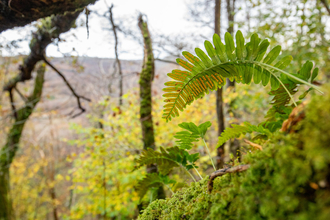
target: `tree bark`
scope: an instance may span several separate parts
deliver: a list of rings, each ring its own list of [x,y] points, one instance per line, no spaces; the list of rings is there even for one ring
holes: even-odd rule
[[[37,76],[35,80],[34,90],[32,94],[27,98],[27,102],[25,106],[17,111],[17,117],[12,127],[9,132],[5,146],[1,149],[0,154],[0,215],[0,219],[3,220],[12,219],[12,209],[10,195],[9,169],[12,162],[18,149],[19,142],[25,123],[29,117],[32,113],[34,108],[39,101],[41,97],[44,80],[45,65],[43,65],[38,68],[37,72]]]
[[[223,99],[223,88],[221,88],[216,91],[216,107],[218,126],[218,136],[220,136],[222,132],[223,132],[225,128],[224,123]],[[221,0],[215,0],[215,13],[214,22],[215,20],[214,26],[214,32],[220,36],[221,30]],[[218,148],[217,151],[217,158],[216,163],[217,169],[219,169],[223,167],[224,163],[224,154],[225,156],[224,148],[224,144]]]
[[[144,57],[142,69],[139,82],[140,88],[140,118],[142,130],[142,137],[144,146],[144,150],[150,148],[155,149],[155,145],[154,130],[152,116],[152,83],[154,76],[155,66],[154,61],[154,57],[152,47],[152,42],[147,23],[143,20],[143,16],[141,13],[138,19],[138,25],[141,31],[143,37],[144,45]],[[157,199],[161,199],[165,198],[164,190],[163,187],[159,187],[157,194]],[[147,173],[153,173],[158,172],[156,165],[151,165],[147,167]]]
[[[42,0],[0,0],[0,33],[5,30],[17,27],[23,26],[39,19],[58,14],[63,14],[66,12],[75,12],[78,8],[82,8],[86,6],[91,3],[95,3],[97,0]]]

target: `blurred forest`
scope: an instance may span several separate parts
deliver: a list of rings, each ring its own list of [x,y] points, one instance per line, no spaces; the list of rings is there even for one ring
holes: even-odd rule
[[[275,134],[285,131],[298,133],[282,125],[295,107],[290,98],[305,106],[312,97],[321,95],[315,90],[330,80],[330,0],[200,0],[160,1],[142,0],[132,14],[122,13],[126,6],[140,1],[82,0],[57,1],[53,0],[34,1],[0,0],[0,219],[51,219],[171,219],[167,217],[146,217],[155,201],[161,199],[169,199],[196,181],[205,182],[215,170],[247,164],[244,157],[253,165],[253,157],[249,155],[261,150],[271,143],[270,133]],[[279,44],[283,50],[277,54],[283,60],[290,54],[293,58],[284,71],[303,75],[307,67],[309,84],[295,83],[290,96],[285,98],[282,112],[275,115],[270,123],[264,125],[266,114],[269,122],[269,109],[277,103],[276,90],[284,85],[248,83],[237,78],[223,78],[225,85],[220,83],[209,92],[193,97],[194,101],[180,113],[167,114],[163,109],[165,99],[171,100],[171,88],[163,85],[171,79],[179,80],[169,74],[175,69],[184,70],[177,58],[188,59],[182,52],[189,51],[202,59],[195,47],[204,48],[204,40],[212,41],[215,32],[227,46],[226,31],[231,34],[237,46],[235,50],[239,59],[239,33],[243,33],[246,42],[252,42],[256,32],[261,40],[269,39],[269,50]],[[185,146],[192,154],[185,153],[180,154],[184,159],[172,169],[170,162],[166,162],[165,153],[170,157],[175,146]],[[226,138],[223,130],[247,123],[260,126],[256,136],[250,131],[241,131]],[[143,157],[148,157],[147,152],[158,154],[159,161],[143,162]],[[320,189],[323,185],[306,180],[313,189]],[[171,17],[178,9],[182,15],[182,21]],[[175,219],[204,219],[201,217],[191,217],[187,214]],[[173,33],[165,29],[167,19],[173,27]],[[159,22],[156,16],[147,15],[149,10],[159,14]],[[168,8],[153,7],[158,4],[168,4]],[[330,210],[329,198],[325,204],[324,210]],[[248,50],[249,46],[243,42],[244,50]],[[192,130],[199,125],[199,133]],[[330,172],[328,164],[327,173],[329,181]],[[330,139],[327,133],[324,143]],[[237,216],[229,219],[245,219]],[[330,192],[328,182],[325,188]],[[144,218],[138,215],[144,211]]]

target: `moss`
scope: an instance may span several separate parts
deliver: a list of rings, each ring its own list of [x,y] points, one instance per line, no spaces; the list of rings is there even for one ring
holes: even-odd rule
[[[150,204],[139,217],[140,220],[149,219],[247,219],[251,220],[268,219],[296,219],[300,220],[315,219],[326,220],[330,214],[330,114],[330,86],[325,90],[329,91],[323,96],[314,96],[306,111],[306,117],[300,124],[299,132],[291,134],[278,133],[264,146],[264,150],[245,155],[243,163],[251,163],[251,168],[242,173],[228,174],[215,179],[214,188],[211,194],[207,194],[207,178],[180,191],[165,200],[159,200]]]

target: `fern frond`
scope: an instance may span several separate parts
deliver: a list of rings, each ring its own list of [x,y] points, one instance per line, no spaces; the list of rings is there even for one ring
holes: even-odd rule
[[[256,126],[251,124],[245,121],[243,125],[240,125],[232,124],[231,127],[226,128],[219,138],[217,145],[217,147],[219,147],[229,140],[233,138],[236,138],[243,134],[256,132],[260,134],[265,135],[269,137],[271,134],[271,132],[266,128],[265,128],[261,125]]]
[[[283,121],[287,119],[293,108],[290,104],[290,97],[287,92],[288,90],[292,97],[298,90],[299,82],[295,80],[286,77],[282,77],[283,84],[286,86],[286,91],[282,85],[276,90],[272,90],[269,94],[274,96],[271,102],[272,108],[268,110],[268,111],[265,117],[267,120],[264,126],[273,132],[281,127]],[[312,62],[307,61],[295,76],[303,80],[313,82],[318,74],[318,68],[316,68],[312,71],[313,66]],[[306,91],[298,98],[303,99],[311,89],[311,88]]]
[[[199,135],[193,134],[187,131],[180,131],[182,132],[178,132],[173,136],[177,139],[180,139],[176,141],[179,145],[178,147],[182,149],[188,150],[192,149],[193,143],[198,141]]]
[[[142,199],[149,189],[154,187],[157,188],[163,185],[165,185],[167,186],[171,184],[173,185],[176,184],[176,181],[171,179],[167,176],[162,175],[155,173],[150,173],[152,174],[148,174],[141,180],[140,180],[136,186],[136,189],[140,198],[141,199]]]
[[[199,157],[198,153],[194,154],[190,154],[185,150],[176,146],[169,148],[163,149],[165,148],[160,147],[160,152],[154,150],[150,148],[148,150],[144,150],[136,161],[138,165],[134,168],[137,169],[146,165],[157,164],[159,171],[162,175],[166,175],[175,167],[182,167],[188,170],[199,167],[194,164]]]
[[[186,51],[181,54],[188,60],[177,59],[177,63],[186,70],[174,70],[167,75],[175,81],[165,83],[166,88],[163,89],[166,104],[164,106],[163,118],[167,121],[174,117],[179,116],[179,111],[183,111],[186,106],[190,104],[196,99],[202,97],[210,91],[222,87],[225,83],[225,79],[235,80],[239,83],[249,84],[253,81],[256,84],[262,83],[263,87],[271,83],[272,90],[276,90],[281,86],[285,91],[294,103],[293,97],[283,81],[285,77],[307,85],[318,90],[318,88],[300,77],[286,72],[283,69],[289,65],[292,59],[292,56],[287,56],[274,63],[281,51],[281,46],[274,47],[270,52],[266,53],[269,46],[268,40],[261,41],[257,34],[253,34],[249,42],[245,44],[244,37],[239,30],[236,35],[236,48],[232,36],[228,33],[225,34],[225,44],[222,43],[220,37],[215,33],[213,37],[213,44],[206,40],[204,44],[207,53],[197,47],[195,50],[196,56]],[[306,73],[303,73],[304,76],[310,76]]]

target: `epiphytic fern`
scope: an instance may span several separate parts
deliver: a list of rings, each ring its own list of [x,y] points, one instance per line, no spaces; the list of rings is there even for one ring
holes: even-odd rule
[[[292,59],[292,56],[286,56],[274,64],[272,64],[279,55],[281,50],[281,46],[276,46],[266,55],[269,44],[268,40],[261,40],[256,33],[252,35],[249,43],[246,43],[242,34],[239,30],[236,35],[236,48],[232,36],[227,32],[225,35],[225,44],[222,43],[220,37],[215,33],[213,37],[213,44],[206,40],[204,44],[208,55],[202,50],[196,47],[195,52],[197,56],[185,51],[182,54],[188,61],[177,59],[177,63],[188,71],[178,70],[174,70],[167,75],[176,81],[165,82],[166,88],[163,89],[166,104],[164,105],[163,118],[168,120],[179,115],[179,110],[181,111],[196,99],[203,96],[210,91],[224,86],[226,77],[239,83],[250,84],[252,80],[256,84],[262,83],[264,87],[270,82],[272,90],[277,90],[281,84],[291,100],[295,103],[290,92],[283,82],[283,77],[293,79],[300,83],[308,85],[318,90],[317,87],[293,74],[283,71],[283,69],[289,65]]]
[[[244,121],[244,125],[240,125],[232,124],[231,127],[226,128],[224,132],[222,132],[217,144],[217,148],[218,147],[222,145],[227,141],[233,138],[236,138],[243,134],[249,133],[256,132],[260,134],[265,135],[269,137],[271,134],[271,132],[267,129],[265,128],[261,125],[257,126],[249,124],[251,123],[245,122]]]

